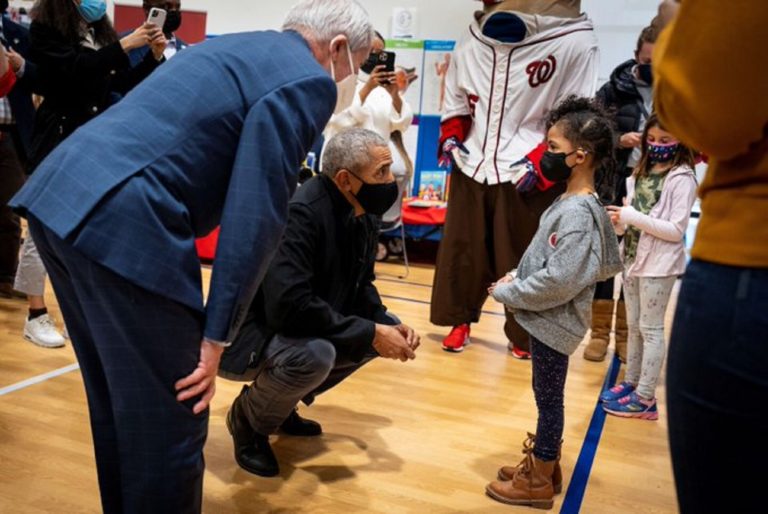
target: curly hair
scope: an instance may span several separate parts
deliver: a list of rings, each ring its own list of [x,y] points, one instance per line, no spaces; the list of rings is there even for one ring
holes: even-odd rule
[[[570,141],[575,148],[582,148],[592,155],[596,173],[596,185],[602,199],[607,202],[612,201],[613,191],[615,160],[615,148],[616,140],[614,130],[614,124],[607,110],[599,103],[592,99],[571,95],[561,102],[549,113],[546,124],[547,130],[556,125],[562,130],[564,137]]]
[[[74,44],[80,43],[82,37],[83,19],[79,13],[75,4],[72,0],[37,0],[32,9],[30,15],[33,21],[54,29]],[[96,43],[105,46],[115,42],[119,39],[110,19],[105,15],[102,19],[89,25],[93,30]]]

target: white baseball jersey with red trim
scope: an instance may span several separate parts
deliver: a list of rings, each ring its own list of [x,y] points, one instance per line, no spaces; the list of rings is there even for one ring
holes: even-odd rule
[[[457,47],[446,81],[446,108],[442,121],[458,116],[473,116],[472,127],[464,143],[470,155],[463,155],[462,171],[479,183],[498,184],[512,181],[513,175],[510,166],[524,157],[545,139],[545,118],[555,105],[571,94],[590,97],[595,95],[598,77],[599,49],[591,20],[585,15],[574,19],[540,16],[534,16],[537,32],[518,43],[503,43],[482,35],[482,25],[475,21],[469,28],[469,32]]]

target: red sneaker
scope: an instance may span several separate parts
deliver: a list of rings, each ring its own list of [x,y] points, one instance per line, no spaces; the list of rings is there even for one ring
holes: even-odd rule
[[[458,353],[464,351],[464,346],[470,343],[470,324],[463,324],[454,327],[444,340],[442,346],[443,350],[450,352]]]
[[[508,349],[513,357],[520,360],[530,360],[531,356],[530,352],[521,349],[515,346],[513,342],[508,343]]]

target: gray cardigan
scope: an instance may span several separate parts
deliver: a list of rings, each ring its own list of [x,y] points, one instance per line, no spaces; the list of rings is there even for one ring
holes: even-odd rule
[[[497,285],[491,296],[511,308],[519,324],[538,340],[559,352],[568,355],[574,353],[591,326],[592,302],[596,283],[611,278],[622,270],[618,244],[610,219],[598,199],[592,195],[579,195],[557,200],[542,216],[538,230],[522,259],[514,281]]]

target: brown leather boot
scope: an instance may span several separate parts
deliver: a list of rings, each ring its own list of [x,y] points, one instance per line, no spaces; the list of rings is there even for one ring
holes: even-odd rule
[[[616,352],[621,362],[626,364],[627,360],[627,347],[628,333],[626,309],[624,300],[620,300],[617,305],[616,316],[615,338],[616,344]]]
[[[528,454],[532,453],[535,446],[535,442],[536,434],[528,433],[528,437],[523,443],[523,449],[522,451],[525,456],[521,462],[515,466],[504,466],[500,468],[497,474],[500,481],[509,481],[514,479],[515,474],[519,472],[524,467]],[[553,475],[553,489],[555,494],[560,494],[562,491],[562,470],[560,465],[562,442],[561,447],[557,457]]]
[[[486,488],[487,495],[500,502],[512,505],[528,506],[540,509],[552,509],[554,502],[553,476],[556,464],[555,460],[546,462],[538,459],[531,452],[527,456],[522,468],[517,472],[511,481],[493,481]]]
[[[605,359],[610,340],[610,334],[612,326],[614,304],[614,300],[594,300],[592,306],[592,328],[591,339],[584,351],[584,358],[590,361],[601,362]]]

